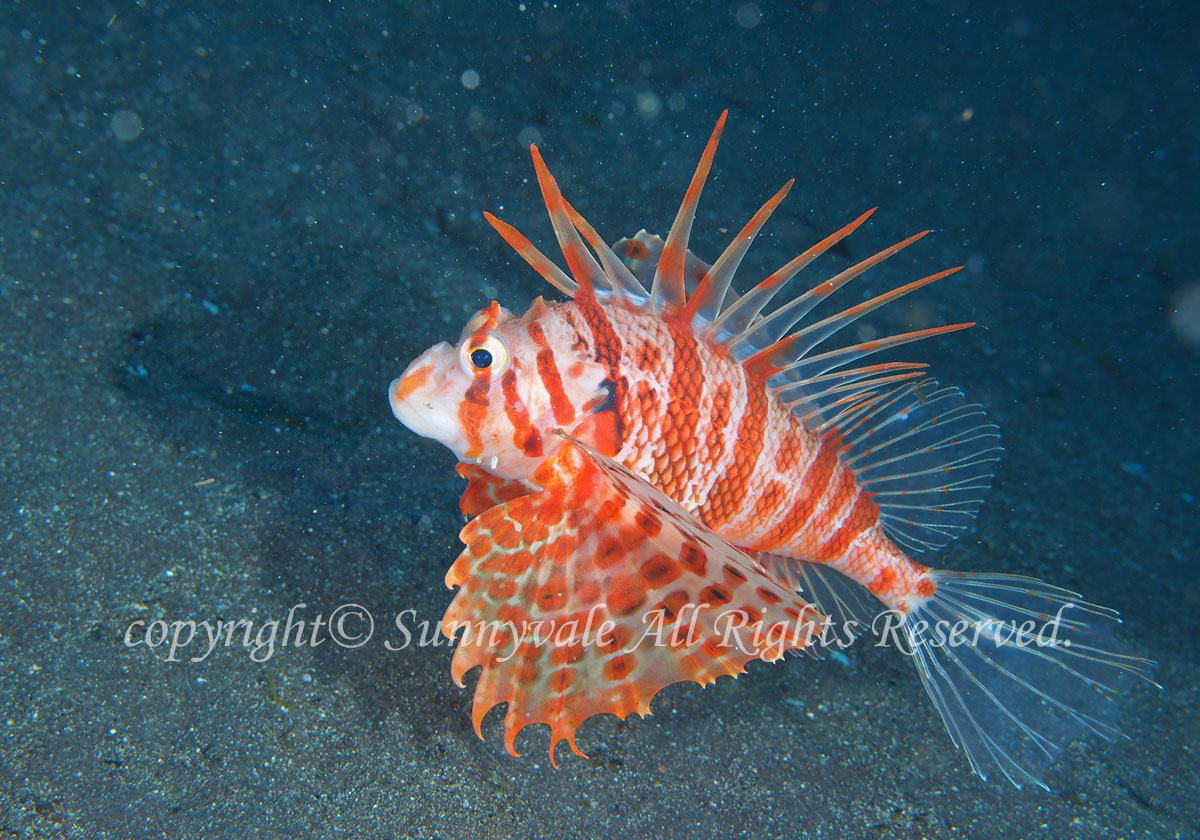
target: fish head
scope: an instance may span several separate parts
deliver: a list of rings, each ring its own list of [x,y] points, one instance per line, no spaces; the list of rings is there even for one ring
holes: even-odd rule
[[[607,392],[601,387],[606,372],[600,364],[577,349],[573,329],[540,297],[525,315],[518,317],[495,302],[468,321],[456,346],[443,341],[426,350],[389,387],[389,401],[397,419],[415,433],[436,440],[451,449],[461,461],[469,461],[501,479],[527,478],[563,444],[558,431],[572,433]]]

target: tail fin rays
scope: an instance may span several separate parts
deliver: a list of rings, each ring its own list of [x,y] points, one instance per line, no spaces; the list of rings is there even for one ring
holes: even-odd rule
[[[999,773],[1019,788],[1030,783],[1048,790],[1045,772],[1071,741],[1091,733],[1111,741],[1123,736],[1118,725],[1118,702],[1127,676],[1137,676],[1153,684],[1151,662],[1123,651],[1111,631],[1121,621],[1114,611],[1082,601],[1076,593],[1027,577],[930,571],[937,592],[906,616],[903,627],[922,681],[955,744],[964,751],[974,771],[985,779]]]

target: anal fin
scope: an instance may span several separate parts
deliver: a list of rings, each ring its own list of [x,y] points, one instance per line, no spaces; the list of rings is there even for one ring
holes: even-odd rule
[[[827,650],[848,647],[861,634],[870,628],[884,606],[866,588],[828,565],[762,552],[757,559],[766,571],[809,601],[827,620],[821,645],[811,645],[804,650],[814,656],[820,656]]]
[[[824,616],[744,553],[727,544],[640,477],[570,437],[551,466],[555,480],[545,489],[491,507],[467,525],[460,535],[467,547],[448,572],[447,585],[460,588],[442,620],[447,635],[464,628],[451,666],[459,685],[467,671],[480,666],[472,718],[478,733],[489,709],[506,702],[505,743],[515,755],[515,738],[524,727],[543,722],[551,729],[550,754],[563,739],[580,755],[575,738],[580,724],[596,714],[650,714],[650,700],[665,686],[686,680],[706,684],[723,675],[739,675],[751,659],[777,660],[788,650],[816,643]]]

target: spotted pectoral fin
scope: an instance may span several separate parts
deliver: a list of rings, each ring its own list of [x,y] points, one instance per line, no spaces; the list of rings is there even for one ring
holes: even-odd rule
[[[723,675],[739,675],[751,659],[777,660],[789,649],[815,643],[823,616],[741,551],[727,544],[638,477],[573,440],[562,456],[571,461],[571,485],[536,492],[490,508],[466,526],[461,535],[467,547],[447,574],[447,584],[460,588],[445,615],[443,627],[448,634],[461,633],[451,670],[460,685],[466,672],[480,665],[472,718],[478,732],[489,709],[506,702],[505,743],[515,755],[515,738],[524,727],[541,722],[550,726],[552,762],[556,745],[564,740],[581,756],[575,741],[579,725],[596,714],[650,714],[650,700],[665,686],[686,680],[706,684]]]
[[[468,485],[460,501],[460,508],[465,515],[473,518],[489,508],[528,494],[533,491],[520,481],[499,478],[487,472],[477,465],[469,462],[460,462],[456,467],[456,472],[462,477],[468,480]]]

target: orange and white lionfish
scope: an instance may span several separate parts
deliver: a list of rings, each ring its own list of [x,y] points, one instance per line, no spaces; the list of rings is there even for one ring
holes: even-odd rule
[[[504,239],[568,302],[537,301],[519,318],[493,301],[467,324],[456,346],[441,342],[420,355],[388,389],[394,415],[413,431],[450,447],[468,484],[461,501],[465,549],[447,573],[447,585],[459,588],[442,621],[445,634],[461,633],[451,668],[456,682],[481,665],[472,708],[476,733],[489,709],[506,702],[505,746],[528,724],[549,724],[551,757],[564,739],[578,755],[576,730],[594,714],[649,715],[651,699],[666,685],[740,674],[751,659],[777,660],[790,648],[817,654],[871,627],[885,609],[956,745],[983,778],[998,772],[1015,784],[1037,783],[1069,741],[1088,732],[1115,739],[1119,678],[1129,672],[1149,679],[1150,662],[1121,652],[1110,635],[1117,613],[1082,601],[1076,593],[1023,576],[938,571],[911,558],[946,545],[966,527],[980,506],[1001,450],[997,428],[959,390],[926,378],[924,364],[896,362],[849,366],[876,352],[973,326],[962,322],[821,350],[821,344],[867,313],[958,271],[943,270],[818,320],[806,317],[834,291],[924,236],[921,232],[869,257],[765,314],[764,310],[789,279],[863,225],[868,211],[739,295],[731,284],[748,247],[788,191],[791,181],[761,207],[712,266],[688,252],[689,234],[727,115],[721,114],[665,242],[643,231],[610,247],[564,198],[535,145],[530,153],[569,276],[510,225],[484,214]]]

